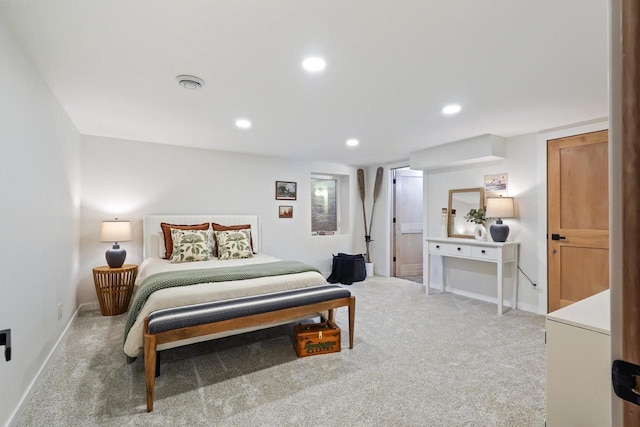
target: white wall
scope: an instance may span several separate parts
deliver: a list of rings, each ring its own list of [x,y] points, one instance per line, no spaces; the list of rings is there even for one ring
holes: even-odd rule
[[[370,233],[372,240],[370,247],[370,254],[371,260],[374,264],[374,273],[381,276],[390,277],[391,271],[392,205],[392,170],[409,166],[408,158],[406,161],[397,162],[379,165],[383,167],[383,175],[382,184],[375,208],[373,224]],[[366,189],[365,202],[368,223],[369,223],[372,207],[376,173],[378,165],[363,168],[365,172]],[[362,227],[363,220],[362,211],[362,204],[358,194],[356,220],[357,224]],[[360,234],[355,237],[364,243],[364,232],[362,228]]]
[[[383,179],[375,206],[373,206],[373,199],[376,175],[378,166],[371,166],[367,167],[363,167],[365,179],[365,207],[366,211],[367,227],[373,226],[369,233],[371,237],[370,248],[370,259],[374,266],[374,274],[378,275],[389,276],[389,261],[388,256],[390,243],[388,233],[388,222],[389,220],[387,212],[390,201],[388,195],[390,171],[383,167]],[[363,209],[360,193],[358,188],[356,204],[356,222],[359,232],[355,237],[360,249],[355,252],[365,254],[365,241]],[[373,214],[373,222],[370,221]]]
[[[288,159],[180,147],[91,136],[82,136],[82,216],[80,282],[78,297],[81,303],[96,302],[96,297],[91,272],[93,267],[105,264],[104,254],[111,244],[99,242],[100,222],[115,217],[132,220],[134,241],[120,244],[128,253],[126,263],[138,263],[142,262],[142,216],[150,214],[197,214],[208,213],[231,214],[256,214],[260,216],[262,227],[262,252],[284,259],[293,259],[303,261],[319,268],[326,277],[331,269],[331,254],[339,252],[363,252],[364,246],[359,237],[363,234],[361,220],[353,214],[360,208],[355,168],[339,164],[299,161]],[[341,208],[350,211],[348,223],[340,225],[345,234],[330,236],[311,236],[310,203],[310,178],[312,173],[347,175],[350,183],[349,203]],[[297,201],[275,201],[275,180],[294,181],[298,184]],[[294,207],[292,219],[278,219],[278,205],[290,205]]]
[[[484,187],[484,175],[508,173],[508,195],[515,198],[516,206],[516,218],[503,220],[510,228],[509,241],[521,241],[519,264],[523,271],[537,283],[538,259],[538,242],[540,238],[538,227],[538,211],[537,207],[539,182],[537,174],[537,139],[535,133],[507,139],[507,151],[505,159],[480,164],[427,171],[425,175],[425,195],[427,210],[427,235],[432,236],[440,236],[441,209],[448,206],[448,190],[453,189]],[[441,277],[444,273],[448,288],[466,293],[484,295],[497,298],[495,282],[495,265],[490,263],[474,262],[447,258],[445,271],[433,271],[436,277]],[[518,303],[519,307],[531,311],[538,311],[538,296],[540,289],[532,286],[524,276],[519,274]],[[505,299],[512,299],[510,287],[505,286]],[[504,276],[510,280],[511,276]]]
[[[519,273],[518,308],[543,314],[547,312],[547,248],[546,231],[547,223],[546,160],[547,140],[605,129],[609,126],[606,118],[587,123],[568,125],[560,128],[508,138],[506,158],[485,163],[426,171],[425,177],[425,208],[427,236],[440,236],[441,209],[448,206],[448,189],[482,187],[484,175],[503,173],[508,173],[508,194],[516,199],[516,218],[503,220],[510,226],[509,241],[520,241],[519,266],[538,285],[534,288],[523,274]],[[471,263],[463,260],[447,259],[445,271],[439,270],[437,261],[431,271],[436,281],[445,279],[453,291],[471,294],[481,298],[489,296],[489,300],[496,298],[495,277],[495,266],[488,263]],[[512,296],[508,285],[505,289],[505,298],[510,300]]]
[[[0,348],[0,425],[13,424],[48,358],[77,308],[75,289],[77,285],[80,187],[80,136],[73,125],[26,56],[0,16],[0,140],[3,156],[0,178],[2,185],[0,217],[4,226],[0,248],[0,270],[2,274],[0,297],[0,329],[12,328],[12,360],[7,363],[4,358],[4,348]],[[58,303],[62,303],[62,317],[58,320]]]

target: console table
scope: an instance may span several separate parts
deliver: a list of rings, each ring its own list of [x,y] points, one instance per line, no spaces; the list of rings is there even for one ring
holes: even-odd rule
[[[512,307],[515,311],[517,307],[517,300],[518,274],[517,270],[518,260],[518,242],[504,242],[502,243],[460,238],[427,237],[426,239],[428,253],[426,259],[426,268],[427,274],[426,293],[429,294],[429,290],[431,283],[431,255],[439,255],[443,257],[452,257],[480,261],[495,263],[497,266],[497,294],[498,314],[503,315],[503,286],[504,282],[503,273],[506,264],[511,264],[513,281],[513,300]],[[443,278],[442,291],[445,291],[446,284],[443,273]]]

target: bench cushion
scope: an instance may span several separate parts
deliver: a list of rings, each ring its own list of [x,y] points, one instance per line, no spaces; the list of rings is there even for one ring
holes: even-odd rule
[[[313,304],[352,296],[349,291],[337,285],[324,285],[253,296],[243,297],[159,310],[150,314],[148,327],[151,334],[171,330],[211,323],[301,306]]]

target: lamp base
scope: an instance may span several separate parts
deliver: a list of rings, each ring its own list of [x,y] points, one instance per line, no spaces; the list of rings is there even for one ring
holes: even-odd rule
[[[113,247],[106,252],[106,256],[107,264],[112,268],[119,268],[123,265],[126,258],[126,250],[120,248],[120,247],[116,242]]]
[[[505,242],[509,234],[509,226],[503,223],[502,219],[498,219],[495,224],[490,226],[490,233],[494,242]]]

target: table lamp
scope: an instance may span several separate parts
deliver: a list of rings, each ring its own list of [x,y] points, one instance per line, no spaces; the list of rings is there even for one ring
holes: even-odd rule
[[[106,252],[106,260],[110,268],[119,268],[123,265],[126,258],[126,250],[120,248],[118,242],[131,241],[131,230],[130,221],[118,221],[117,218],[113,221],[103,221],[101,231],[101,242],[114,242],[113,247]]]
[[[490,226],[490,231],[493,241],[498,242],[505,242],[509,234],[509,226],[503,223],[502,218],[510,218],[514,217],[514,199],[511,197],[487,197],[486,212],[485,214],[487,218],[497,218],[496,224]]]

